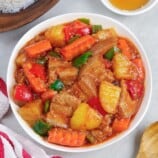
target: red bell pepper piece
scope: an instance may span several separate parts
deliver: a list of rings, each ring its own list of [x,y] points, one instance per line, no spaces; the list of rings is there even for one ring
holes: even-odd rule
[[[64,29],[65,37],[66,42],[70,40],[73,36],[77,35],[82,36],[91,34],[91,26],[84,23],[78,20],[73,21],[72,23],[68,23],[65,27]]]
[[[112,68],[112,62],[106,59],[104,59],[104,62],[105,68],[110,69]]]
[[[98,97],[93,97],[89,99],[87,103],[93,108],[98,111],[98,112],[104,116],[106,113],[104,109],[102,107]]]
[[[19,84],[17,85],[16,85],[14,89],[14,93],[13,96],[16,101],[27,102],[27,101],[31,101],[33,99],[33,95],[29,87],[23,84]]]
[[[33,63],[31,68],[30,71],[31,73],[35,75],[35,76],[40,78],[41,79],[45,81],[46,80],[46,76],[45,67],[43,65],[35,63]]]
[[[128,90],[132,99],[138,99],[143,96],[144,91],[144,87],[143,83],[142,83],[137,80],[129,80],[127,81],[126,82],[127,86],[127,90]]]

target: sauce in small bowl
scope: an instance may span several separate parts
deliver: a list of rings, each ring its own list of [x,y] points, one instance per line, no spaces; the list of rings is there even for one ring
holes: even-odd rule
[[[140,8],[144,6],[149,0],[108,0],[112,3],[111,4],[120,9],[125,10],[135,10]]]
[[[141,14],[146,12],[153,8],[157,3],[158,1],[156,0],[101,0],[101,1],[103,4],[105,6],[110,10],[115,13],[122,15],[131,16]]]

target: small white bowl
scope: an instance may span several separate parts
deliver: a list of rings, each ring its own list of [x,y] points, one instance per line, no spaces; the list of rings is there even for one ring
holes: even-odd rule
[[[134,10],[129,10],[131,11],[126,10],[122,10],[113,6],[109,0],[101,0],[101,1],[103,4],[105,6],[110,10],[115,13],[122,15],[130,16],[137,15],[144,13],[150,10],[151,9],[157,4],[158,0],[149,0],[149,2],[148,2],[142,7],[138,9]]]
[[[12,110],[16,118],[21,126],[30,137],[39,143],[51,149],[68,152],[84,152],[97,150],[108,146],[122,139],[133,131],[138,125],[143,118],[148,108],[151,97],[152,89],[152,78],[150,66],[145,51],[142,46],[141,44],[136,37],[129,29],[119,22],[111,18],[96,14],[86,13],[68,13],[70,14],[65,14],[60,16],[54,17],[43,22],[39,24],[31,29],[26,33],[24,35],[19,41],[16,45],[14,49],[10,58],[8,67],[7,76],[7,85],[8,95],[11,107]],[[32,130],[28,125],[22,118],[17,111],[19,107],[15,103],[12,97],[11,92],[12,89],[15,82],[14,76],[15,64],[15,59],[20,49],[30,40],[41,32],[45,30],[51,26],[66,22],[71,21],[78,18],[84,18],[82,17],[89,18],[92,24],[100,24],[105,28],[114,27],[119,35],[127,37],[129,39],[135,44],[139,51],[143,60],[146,72],[145,88],[145,92],[143,100],[139,109],[136,115],[132,121],[129,128],[125,131],[118,135],[108,140],[101,144],[92,146],[80,147],[75,148],[69,147],[60,146],[60,145],[51,144],[45,141]]]

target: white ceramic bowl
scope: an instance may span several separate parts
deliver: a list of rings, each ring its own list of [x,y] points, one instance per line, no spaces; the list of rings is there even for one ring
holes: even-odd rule
[[[112,5],[110,1],[108,0],[101,0],[101,1],[103,4],[105,6],[110,10],[115,13],[122,15],[131,16],[140,14],[144,13],[148,11],[154,7],[158,1],[158,0],[149,0],[149,2],[142,7],[138,9],[130,11],[124,10],[119,9]]]
[[[19,41],[16,45],[14,49],[10,58],[7,74],[7,85],[8,95],[11,107],[14,114],[21,126],[29,136],[39,143],[51,149],[54,149],[67,152],[83,152],[95,150],[106,147],[114,143],[123,138],[127,135],[133,131],[143,118],[148,108],[151,96],[152,88],[152,79],[150,67],[145,51],[142,46],[141,44],[132,32],[122,24],[115,20],[101,15],[86,13],[69,13],[71,14],[66,14],[49,19],[39,24],[28,31]],[[54,25],[66,22],[73,20],[77,18],[83,18],[81,17],[85,17],[90,19],[92,24],[101,24],[105,28],[113,27],[116,29],[117,33],[128,38],[135,43],[136,46],[141,54],[144,64],[146,72],[145,91],[144,98],[141,105],[139,110],[130,125],[129,129],[117,136],[101,144],[87,147],[80,147],[74,148],[61,146],[53,144],[51,144],[45,141],[33,131],[21,117],[17,112],[18,108],[18,107],[13,100],[11,93],[12,88],[15,82],[14,77],[15,63],[15,59],[20,49],[31,39],[36,35],[53,25]]]

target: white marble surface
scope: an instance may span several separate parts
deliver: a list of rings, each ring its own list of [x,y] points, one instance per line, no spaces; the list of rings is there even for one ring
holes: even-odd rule
[[[146,50],[149,61],[151,65],[153,77],[153,91],[152,98],[149,109],[145,116],[145,117],[138,127],[131,134],[120,141],[106,148],[97,151],[85,153],[67,153],[59,152],[51,150],[44,148],[48,154],[58,154],[62,155],[66,158],[105,158],[103,157],[110,158],[134,158],[138,150],[140,139],[142,132],[146,126],[153,122],[158,120],[158,60],[158,5],[148,12],[142,15],[130,17],[121,16],[113,13],[106,9],[99,0],[61,0],[58,4],[44,15],[33,22],[15,30],[3,33],[0,33],[0,76],[6,79],[7,66],[12,50],[17,42],[24,33],[33,26],[50,17],[66,13],[73,12],[88,12],[102,14],[114,18],[118,20],[130,28],[136,35],[143,45]],[[28,136],[23,130],[18,123],[10,110],[7,114],[2,121],[2,123],[14,130],[16,132],[28,137]]]

